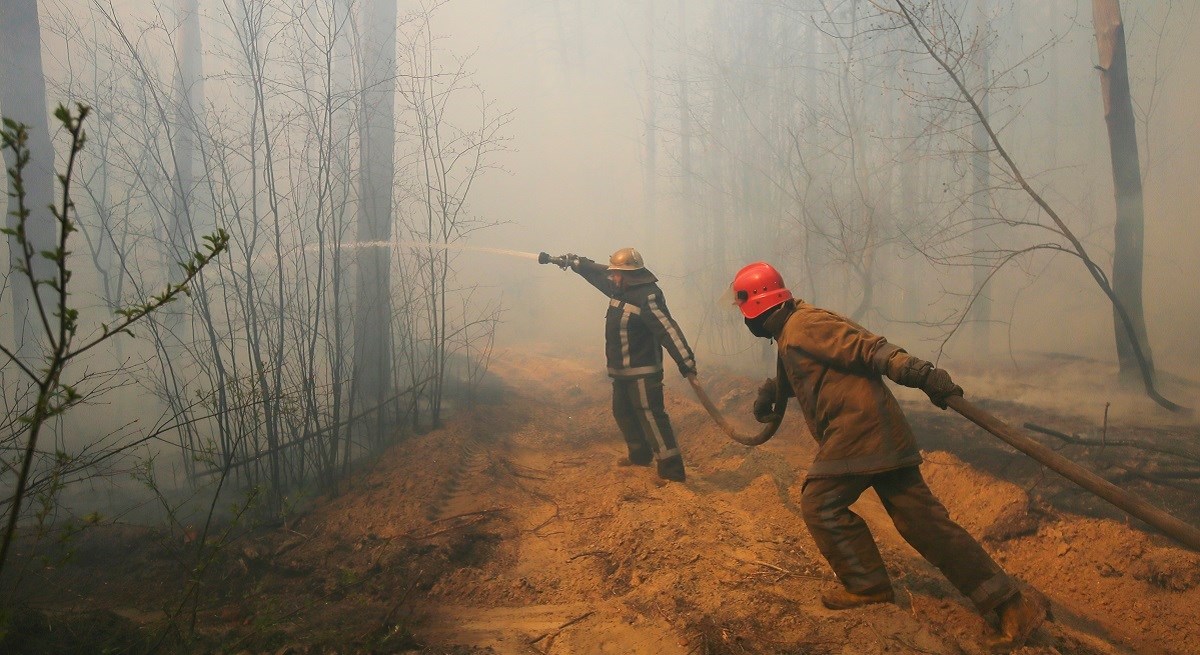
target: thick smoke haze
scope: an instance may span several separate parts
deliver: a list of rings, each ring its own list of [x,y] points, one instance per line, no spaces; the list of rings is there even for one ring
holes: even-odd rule
[[[643,193],[646,9],[639,3],[454,2],[446,7],[440,23],[455,51],[472,51],[479,82],[501,106],[514,108],[513,150],[503,158],[509,174],[491,175],[481,183],[474,206],[482,214],[509,222],[473,240],[527,250],[582,253],[597,259],[622,246],[637,245],[660,278],[676,313],[694,319],[683,324],[689,332],[709,309],[684,305],[681,279],[696,271],[683,254],[696,239],[695,229],[681,225],[678,174],[670,152],[661,149],[656,226],[645,226]],[[1146,176],[1145,298],[1148,328],[1159,368],[1187,376],[1200,364],[1200,341],[1194,316],[1200,315],[1200,297],[1192,283],[1200,275],[1191,218],[1198,201],[1191,173],[1198,168],[1197,70],[1186,54],[1197,46],[1193,9],[1176,2],[1125,7],[1135,97],[1143,111],[1152,110],[1148,131],[1139,134]],[[1001,133],[1027,173],[1038,173],[1039,187],[1084,237],[1102,266],[1111,267],[1112,185],[1089,2],[1059,2],[1046,9],[1054,31],[1025,25],[1023,38],[1001,34],[1001,48],[1017,42],[1028,51],[1047,48],[1024,66],[1057,64],[1056,70],[1025,71],[1030,87]],[[1113,361],[1111,308],[1076,258],[1043,254],[1024,272],[1012,270],[1002,275],[995,309],[1000,350],[1064,352]],[[602,303],[579,278],[529,268],[526,262],[490,260],[510,299],[506,319],[516,335],[530,335],[525,318],[555,340],[583,336],[599,340]],[[682,62],[676,2],[656,4],[656,61],[663,86],[668,86]],[[938,347],[941,331],[890,324],[875,315],[866,324],[885,334],[901,333],[915,352]],[[714,31],[707,8],[689,8],[693,71]],[[935,290],[963,272],[944,268],[929,273],[924,285]],[[770,259],[787,234],[765,234],[757,258]],[[1036,147],[1052,128],[1062,141],[1055,160]],[[1036,21],[1035,9],[1022,3],[993,3],[998,16],[1015,10]],[[1047,116],[1043,97],[1056,85],[1062,89],[1055,116]],[[673,131],[674,107],[661,106],[659,127]],[[803,270],[785,267],[789,282],[804,292]],[[705,353],[725,365],[738,361],[735,352]],[[729,278],[745,260],[730,260],[723,275]],[[797,31],[815,15],[796,11]],[[969,359],[968,347],[958,348],[959,338],[949,350]],[[724,289],[712,288],[713,303]],[[762,4],[746,3],[747,13]]]
[[[644,256],[705,370],[770,373],[770,350],[741,328],[739,315],[722,300],[733,274],[744,264],[763,259],[778,265],[796,295],[850,316],[913,352],[986,381],[990,372],[1020,376],[1020,363],[1037,354],[1060,353],[1116,365],[1111,305],[1076,257],[1044,249],[1012,259],[985,287],[991,307],[985,341],[975,340],[966,308],[974,283],[970,248],[1012,249],[1061,240],[1040,227],[999,228],[998,223],[1049,223],[1015,187],[992,148],[989,210],[1003,217],[972,247],[972,115],[896,14],[880,14],[870,3],[741,1],[737,2],[453,0],[433,6],[400,2],[398,131],[413,132],[411,59],[423,57],[442,73],[462,65],[464,94],[444,111],[463,130],[479,128],[482,107],[499,126],[460,209],[477,224],[453,237],[459,246],[582,255],[601,261],[618,248],[634,245]],[[986,2],[989,31],[974,29],[976,3],[941,2],[960,25],[964,47],[987,47],[993,126],[1033,187],[1054,206],[1104,271],[1112,271],[1114,196],[1090,2]],[[1200,50],[1193,3],[1160,1],[1124,5],[1145,197],[1145,321],[1160,372],[1190,378],[1200,364],[1200,302],[1195,209],[1200,203],[1194,172],[1200,169],[1200,76],[1192,53]],[[41,2],[48,102],[130,99],[123,126],[155,122],[153,104],[169,101],[177,3],[55,1]],[[446,308],[456,317],[433,332],[447,335],[481,308],[502,307],[492,350],[540,349],[593,359],[601,375],[604,299],[576,275],[520,257],[453,247]],[[306,200],[319,186],[309,167],[280,174],[287,259],[262,246],[230,248],[229,262],[253,260],[255,273],[230,264],[213,292],[261,293],[265,309],[278,289],[323,283],[318,265],[295,254],[315,247],[313,223],[327,205]],[[206,127],[215,144],[228,131],[228,160],[250,166],[249,94],[241,84],[229,3],[200,2]],[[399,326],[428,289],[419,265],[402,263],[422,237],[424,182],[412,137],[397,144],[396,216],[392,312]],[[68,431],[93,434],[158,422],[168,407],[147,412],[146,389],[133,385],[67,417]],[[294,101],[302,62],[319,63],[318,53],[279,38],[266,55],[279,99]],[[346,175],[337,193],[352,208],[358,154],[353,111],[343,107],[330,167]],[[360,7],[328,0],[303,3],[247,3],[273,8],[270,31],[312,35],[289,26]],[[143,338],[104,353],[98,368],[128,362],[151,377],[168,375],[157,351]],[[299,113],[273,115],[286,157],[301,159],[319,138]],[[76,249],[78,300],[94,316],[105,316],[101,286],[81,244]],[[332,86],[346,108],[354,104],[359,75],[349,63],[350,46],[338,42]],[[109,133],[114,145],[146,138],[144,149],[128,148],[126,170],[149,165],[152,150],[167,145],[164,131]],[[149,190],[120,205],[146,245],[165,236],[146,216],[155,202]],[[132,250],[125,271],[153,288],[168,257],[150,247]],[[142,59],[108,71],[89,44],[102,38],[116,51],[133,46]],[[309,373],[331,385],[352,375],[342,361],[314,364]],[[162,95],[126,98],[137,74],[154,78]],[[191,367],[172,372],[192,394],[216,393],[207,381],[194,390]],[[196,215],[232,230],[237,222],[208,206]],[[345,243],[355,241],[353,208],[338,228]],[[340,342],[323,333],[313,342],[348,351],[351,332]],[[240,350],[229,355],[247,376],[256,363]],[[223,182],[228,190],[249,184],[246,169]],[[109,107],[101,107],[90,128],[99,135]],[[265,286],[230,289],[254,273]],[[247,194],[229,202],[241,211],[251,204]],[[256,331],[239,327],[228,332],[239,340]],[[115,25],[124,30],[131,46],[113,36]],[[7,295],[3,335],[11,335]],[[348,326],[354,310],[340,306]],[[965,81],[977,93],[978,75]]]
[[[714,58],[712,42],[721,38],[710,8],[667,2],[633,3],[542,2],[457,0],[437,6],[431,22],[446,61],[463,57],[474,80],[498,112],[512,111],[504,153],[495,159],[499,168],[478,179],[469,204],[475,215],[499,225],[471,236],[468,243],[527,251],[574,252],[600,260],[619,247],[636,245],[665,284],[678,313],[699,320],[712,309],[684,307],[682,289],[671,291],[672,282],[696,273],[697,264],[684,258],[696,236],[696,227],[682,225],[677,147],[671,143],[678,122],[672,85],[686,59],[696,79],[702,79],[699,64]],[[1145,285],[1148,329],[1162,368],[1184,374],[1200,365],[1200,344],[1192,317],[1200,311],[1200,296],[1185,285],[1198,271],[1189,221],[1197,190],[1189,180],[1197,165],[1197,70],[1184,54],[1196,46],[1192,9],[1180,3],[1161,2],[1125,8],[1135,98],[1150,115],[1149,130],[1139,135],[1146,171]],[[1026,25],[1023,36],[999,35],[1000,46],[1039,52],[1022,65],[1058,68],[1025,72],[1031,88],[1001,134],[1028,172],[1040,173],[1043,189],[1095,249],[1093,254],[1106,266],[1111,258],[1112,189],[1089,3],[1053,2],[1053,31]],[[998,305],[997,320],[1009,323],[1001,331],[1017,350],[1063,351],[1101,358],[1112,358],[1110,308],[1076,260],[1044,257],[1031,265],[1037,280],[1014,272]],[[458,258],[466,280],[473,277],[506,297],[506,322],[514,334],[529,335],[528,326],[542,326],[553,339],[577,334],[567,317],[586,310],[591,290],[574,278],[529,266],[527,261],[470,254]],[[656,217],[647,222],[644,175],[647,93],[646,68],[652,57],[659,86],[657,128],[666,134],[658,150]],[[798,33],[823,18],[821,12],[788,8],[786,3],[746,2],[738,11],[750,14],[774,7],[793,19]],[[764,247],[751,258],[728,258],[724,278],[752,258],[771,259],[778,244],[789,239],[787,223],[779,231],[760,237]],[[127,19],[130,27],[171,13],[137,3],[114,3],[114,15]],[[1053,161],[1027,145],[1047,132],[1051,119],[1065,155]],[[1055,117],[1047,117],[1037,99],[1054,83],[1063,89]],[[1023,3],[996,2],[991,7],[996,16],[1036,18]],[[48,68],[67,65],[61,40],[47,34]],[[46,2],[42,13],[61,15],[80,12],[87,2]],[[961,272],[942,269],[926,277],[931,290]],[[803,270],[783,264],[790,282],[804,292]],[[938,343],[938,333],[900,326],[900,331]],[[680,8],[686,9],[688,44],[681,39]],[[647,45],[648,17],[653,13],[653,53]],[[887,333],[889,326],[876,316],[867,325]],[[597,334],[596,321],[581,320],[579,327]],[[712,288],[713,304],[725,289]],[[402,13],[419,9],[402,3]],[[559,316],[552,321],[524,317]]]

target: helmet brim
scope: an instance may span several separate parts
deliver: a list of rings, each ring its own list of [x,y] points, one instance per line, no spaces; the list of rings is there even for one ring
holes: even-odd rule
[[[780,305],[794,297],[788,289],[779,289],[773,291],[755,296],[743,302],[736,302],[737,306],[745,318],[750,319],[754,319],[771,309]]]

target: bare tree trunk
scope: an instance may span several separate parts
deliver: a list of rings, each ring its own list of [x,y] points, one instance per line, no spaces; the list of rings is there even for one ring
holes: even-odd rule
[[[1109,137],[1116,205],[1112,283],[1113,291],[1130,318],[1138,345],[1153,373],[1153,361],[1146,332],[1142,298],[1144,214],[1142,185],[1137,144],[1136,128],[1129,83],[1124,29],[1119,0],[1093,0],[1093,13],[1099,58],[1101,88]],[[1122,320],[1114,311],[1114,322],[1121,380],[1132,382],[1138,379],[1140,370],[1128,333]]]
[[[824,289],[817,274],[817,261],[818,239],[813,221],[809,218],[809,193],[811,189],[813,176],[804,160],[806,154],[805,149],[816,143],[819,125],[815,103],[806,103],[801,106],[804,114],[802,121],[803,148],[797,143],[795,148],[798,161],[801,165],[805,179],[805,191],[799,200],[798,215],[803,223],[803,262],[805,269],[804,278],[808,288],[808,297],[814,304],[824,300],[821,293]],[[803,92],[811,96],[816,96],[820,91],[821,52],[825,40],[817,40],[821,30],[814,24],[805,25],[804,63],[806,70]]]
[[[899,131],[907,138],[913,138],[910,153],[899,163],[898,190],[900,209],[895,214],[897,224],[901,230],[911,229],[917,222],[918,189],[923,166],[922,157],[918,155],[921,139],[918,113],[919,108],[908,102],[899,102]],[[917,251],[906,246],[901,240],[900,249],[901,262],[900,283],[901,299],[899,313],[902,321],[913,322],[918,320],[920,312],[919,297],[921,286],[919,276]],[[909,62],[905,57],[898,64],[902,67]],[[909,84],[904,93],[914,93]],[[903,71],[898,69],[897,76]]]
[[[989,341],[992,308],[987,282],[992,271],[991,258],[987,255],[994,250],[987,227],[989,223],[991,174],[990,158],[991,144],[983,122],[977,120],[973,128],[971,165],[972,171],[971,209],[974,225],[972,231],[973,247],[977,261],[972,270],[972,290],[975,295],[970,310],[971,330],[974,350],[977,357],[986,357],[990,349]],[[973,63],[980,77],[980,89],[978,93],[978,104],[986,119],[989,115],[989,88],[991,84],[990,62],[990,28],[988,10],[990,3],[986,0],[976,0],[976,28],[977,42],[974,48]]]
[[[378,427],[382,428],[387,415],[381,406],[389,396],[392,378],[391,310],[390,279],[394,171],[397,9],[394,0],[369,0],[362,5],[363,63],[363,86],[360,125],[359,215],[357,237],[361,245],[357,251],[356,312],[354,367],[355,397],[359,407],[381,407],[376,414]]]
[[[848,221],[854,226],[850,231],[861,234],[861,242],[843,242],[843,249],[849,269],[861,289],[860,301],[848,316],[853,320],[862,322],[875,303],[876,265],[880,235],[879,185],[872,180],[875,173],[871,164],[868,139],[863,136],[867,131],[867,107],[864,96],[856,88],[855,80],[864,77],[863,63],[855,61],[865,50],[865,41],[860,41],[859,27],[860,23],[859,0],[851,0],[849,7],[848,32],[841,70],[841,94],[848,136],[846,154],[858,205],[849,213],[860,213],[861,222],[848,216],[838,219],[844,223]],[[847,303],[851,297],[852,290],[847,288]]]
[[[173,221],[169,229],[170,247],[173,254],[190,252],[194,226],[192,220],[194,209],[191,200],[195,182],[194,168],[196,131],[198,111],[203,104],[202,45],[199,21],[199,0],[178,0],[177,6],[180,38],[176,45],[177,66],[174,98],[176,128],[172,134],[175,141],[176,191],[174,198]],[[173,280],[180,275],[179,267],[172,264],[170,274]]]
[[[1129,333],[1136,333],[1135,323],[1112,287],[1111,279],[1088,254],[1085,246],[1042,195],[1031,186],[987,119],[985,113],[948,60],[931,42],[903,0],[896,0],[896,5],[899,13],[930,56],[954,84],[962,98],[970,107],[985,128],[997,157],[1011,178],[1053,223],[1053,230],[1070,244],[1070,248],[1060,247],[1057,243],[1049,247],[1076,255],[1087,269],[1093,279],[1112,303],[1119,325],[1123,325]],[[1129,341],[1133,358],[1136,362],[1146,393],[1160,405],[1172,411],[1183,412],[1192,410],[1172,402],[1156,391],[1151,363],[1137,341]],[[1034,246],[1042,249],[1048,246]]]
[[[696,227],[693,222],[695,217],[694,182],[695,171],[692,148],[693,142],[691,108],[689,96],[689,65],[687,11],[688,0],[679,0],[679,16],[680,32],[679,39],[681,56],[680,60],[677,85],[679,121],[679,147],[681,223],[683,231],[696,232]],[[700,262],[697,252],[692,248],[685,247],[683,255],[695,268]]]
[[[45,209],[53,203],[54,157],[49,132],[45,80],[43,72],[37,0],[4,0],[0,5],[0,110],[3,116],[28,125],[30,161],[25,170],[24,182],[26,207],[31,208],[26,237],[36,253],[54,249],[56,242],[56,225],[52,215]],[[15,344],[22,359],[36,356],[37,335],[45,332],[32,321],[40,321],[33,307],[33,290],[18,273],[11,281]],[[36,255],[33,259],[34,276],[39,280],[49,279],[55,274],[51,261]],[[10,236],[9,244],[11,276],[22,259],[20,247]],[[13,213],[17,208],[10,189],[6,226],[15,229],[17,220]],[[7,149],[4,154],[6,169],[15,166]],[[46,316],[53,320],[48,306]]]
[[[1057,165],[1062,147],[1060,143],[1060,121],[1064,118],[1061,110],[1063,97],[1061,67],[1061,47],[1056,43],[1049,53],[1049,116],[1051,165]],[[1062,21],[1056,12],[1054,12],[1055,3],[1048,3],[1051,29],[1057,30]]]
[[[655,62],[655,0],[647,0],[646,13],[646,30],[645,91],[645,130],[644,139],[645,151],[643,193],[644,191],[644,221],[642,232],[646,237],[647,245],[653,250],[655,236],[659,233],[657,222],[657,92]]]
[[[168,278],[176,282],[183,270],[174,264],[191,250],[194,234],[192,195],[196,185],[194,167],[196,144],[197,114],[203,102],[202,53],[198,0],[177,0],[177,20],[179,24],[179,39],[176,45],[176,61],[178,67],[175,74],[174,105],[175,129],[170,133],[174,141],[175,184],[171,222],[168,228]],[[172,331],[180,328],[183,303],[167,309],[165,313]]]

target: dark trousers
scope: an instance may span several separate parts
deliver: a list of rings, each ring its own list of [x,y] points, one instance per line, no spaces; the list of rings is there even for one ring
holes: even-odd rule
[[[804,483],[801,502],[803,517],[818,547],[846,589],[857,594],[877,593],[889,588],[891,583],[878,549],[865,522],[849,508],[868,487],[874,488],[901,536],[927,560],[939,569],[960,592],[972,601],[981,613],[986,613],[1018,592],[1014,582],[987,553],[974,538],[950,518],[947,511],[931,492],[916,465],[881,473],[810,479]]]
[[[641,464],[648,464],[654,459],[661,461],[674,459],[679,460],[682,468],[681,456],[669,418],[664,408],[662,377],[661,373],[655,376],[639,378],[613,378],[612,411],[626,443],[631,461]]]

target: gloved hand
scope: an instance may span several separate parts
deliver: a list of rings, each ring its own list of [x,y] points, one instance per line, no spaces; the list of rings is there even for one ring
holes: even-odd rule
[[[562,256],[572,270],[578,272],[580,269],[580,265],[584,262],[590,262],[593,260],[571,253],[569,253]]]
[[[954,396],[964,396],[963,389],[952,380],[948,372],[939,368],[931,368],[920,387],[929,397],[932,403],[943,410],[947,408],[947,398]]]
[[[558,266],[564,270],[569,267],[573,267],[573,261],[578,259],[577,255],[569,254],[554,257],[544,252],[540,252],[537,258],[538,264],[553,264]]]
[[[903,353],[900,357],[892,357],[889,364],[890,369],[888,375],[894,381],[904,386],[920,389],[926,393],[934,405],[942,409],[947,409],[946,398],[953,396],[963,396],[963,390],[952,381],[948,372],[935,366],[930,362]]]
[[[758,389],[756,398],[753,405],[753,412],[756,420],[761,423],[771,423],[778,419],[778,414],[775,409],[775,403],[777,391],[776,383],[774,379],[767,379]]]
[[[922,388],[931,371],[935,368],[932,363],[918,358],[901,353],[900,357],[891,359],[889,375],[897,384],[912,388]]]
[[[681,367],[680,370],[681,375],[686,378],[692,378],[697,375],[697,371],[695,367],[686,367],[688,368]]]

